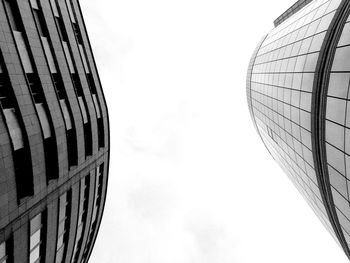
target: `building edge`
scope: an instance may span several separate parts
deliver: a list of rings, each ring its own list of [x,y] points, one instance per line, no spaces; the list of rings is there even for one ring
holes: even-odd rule
[[[350,260],[350,251],[345,238],[335,209],[335,205],[331,189],[328,169],[326,147],[326,131],[325,127],[326,121],[326,111],[327,97],[330,74],[337,46],[347,19],[350,13],[350,1],[346,0],[342,0],[333,18],[324,40],[316,66],[314,81],[312,90],[311,115],[311,128],[314,165],[319,185],[322,189],[321,193],[331,224],[346,255]]]

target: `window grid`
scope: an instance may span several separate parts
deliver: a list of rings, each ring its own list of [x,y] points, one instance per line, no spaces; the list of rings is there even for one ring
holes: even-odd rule
[[[313,208],[331,234],[335,237],[324,206],[314,167],[311,139],[311,103],[313,82],[316,65],[322,44],[330,23],[341,1],[335,0],[316,0],[307,5],[293,16],[271,31],[259,49],[253,66],[251,78],[251,105],[257,127],[262,138],[273,156],[281,165],[308,202]]]

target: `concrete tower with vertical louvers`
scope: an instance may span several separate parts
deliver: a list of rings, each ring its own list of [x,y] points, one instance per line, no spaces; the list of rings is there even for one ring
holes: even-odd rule
[[[96,238],[102,216],[106,196],[109,161],[109,126],[107,109],[96,66],[78,0],[0,0],[0,263],[68,263],[87,262]]]

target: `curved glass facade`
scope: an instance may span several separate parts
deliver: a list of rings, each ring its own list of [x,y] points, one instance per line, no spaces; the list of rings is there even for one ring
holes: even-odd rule
[[[302,8],[293,8],[288,10],[276,20],[276,26],[259,44],[253,55],[248,69],[247,86],[247,94],[250,111],[257,131],[273,158],[277,161],[329,231],[348,256],[350,244],[350,99],[350,2],[346,0],[324,0],[300,1],[294,5]]]

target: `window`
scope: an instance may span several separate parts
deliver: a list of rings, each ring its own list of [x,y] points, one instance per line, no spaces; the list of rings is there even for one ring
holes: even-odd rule
[[[74,263],[78,262],[78,260],[81,248],[82,243],[82,239],[85,228],[87,213],[88,204],[89,186],[90,178],[90,174],[83,178],[80,182],[80,193],[79,210],[77,228],[73,253],[72,262]]]
[[[39,6],[37,0],[30,0],[30,2],[33,8],[39,9]]]
[[[90,73],[88,64],[86,58],[83,46],[81,45],[83,44],[78,44],[79,48],[83,63],[84,68],[86,73]]]
[[[24,143],[22,130],[20,127],[16,112],[14,108],[10,108],[6,109],[6,107],[3,111],[5,118],[5,119],[10,135],[13,146],[13,148],[15,151],[20,149],[24,147]]]
[[[56,1],[54,0],[50,0],[51,5],[52,7],[53,13],[55,17],[60,17],[56,3]]]
[[[17,189],[16,188],[18,201],[24,197],[33,194],[33,179],[31,159],[27,138],[23,123],[23,120],[20,114],[16,98],[13,92],[6,68],[0,64],[0,110],[2,110],[6,126],[10,136],[13,152],[14,150],[13,158],[15,170]],[[0,61],[4,61],[1,53],[0,55]]]
[[[0,242],[0,263],[12,263],[13,261],[13,238],[12,236],[8,238],[5,240],[6,241]]]
[[[84,102],[82,96],[79,96],[78,99],[79,104],[82,111],[83,122],[84,124],[88,123],[87,111],[86,110]]]
[[[7,243],[4,242],[0,243],[0,263],[7,263],[7,255],[6,248],[6,244]]]
[[[62,41],[63,49],[64,49],[64,53],[65,53],[69,68],[71,74],[74,74],[75,72],[75,70],[72,59],[69,48],[67,42],[63,41]]]
[[[70,207],[71,201],[71,190],[70,190],[59,197],[59,207],[58,228],[57,240],[56,249],[56,256],[55,263],[60,263],[64,262],[66,254],[66,249],[67,249],[66,245],[68,241],[69,229],[70,220],[69,220],[71,205]]]
[[[105,142],[104,129],[103,119],[101,118],[97,120],[98,128],[98,139],[99,147],[102,148],[105,146]]]
[[[30,245],[29,250],[30,248],[29,259],[29,263],[36,263],[40,262],[40,260],[43,254],[44,240],[43,228],[42,221],[42,213],[40,213],[32,219],[30,221]]]
[[[25,73],[33,73],[34,71],[27,47],[22,32],[17,31],[13,31],[13,32],[20,57]]]
[[[64,118],[66,126],[67,142],[68,161],[69,167],[71,167],[77,164],[77,160],[78,156],[77,151],[77,143],[75,126],[74,124],[72,111],[69,103],[68,102],[68,97],[65,89],[63,83],[62,78],[60,74],[52,74],[53,81],[57,92]]]
[[[46,109],[44,108],[44,104],[42,103],[37,103],[35,104],[38,114],[41,125],[43,131],[44,139],[50,138],[52,136],[50,127],[49,122],[47,115]]]
[[[83,258],[83,262],[87,258],[89,250],[90,250],[95,232],[96,232],[98,215],[101,204],[103,181],[104,165],[102,162],[102,164],[96,167],[96,179],[95,183],[94,200],[93,213],[91,221],[91,225],[89,233],[88,238],[84,251]]]
[[[66,2],[68,10],[72,23],[76,23],[75,18],[72,7],[70,0],[66,0]]]
[[[61,99],[60,102],[61,107],[63,112],[63,114],[65,121],[66,125],[66,129],[68,130],[72,129],[72,122],[68,108],[67,104],[65,99]]]
[[[96,89],[96,88],[93,77],[91,73],[87,74],[86,74],[88,82],[92,96],[94,105],[96,112],[97,117],[98,133],[98,144],[99,148],[103,148],[104,146],[104,126],[103,121],[101,108],[97,94]]]

